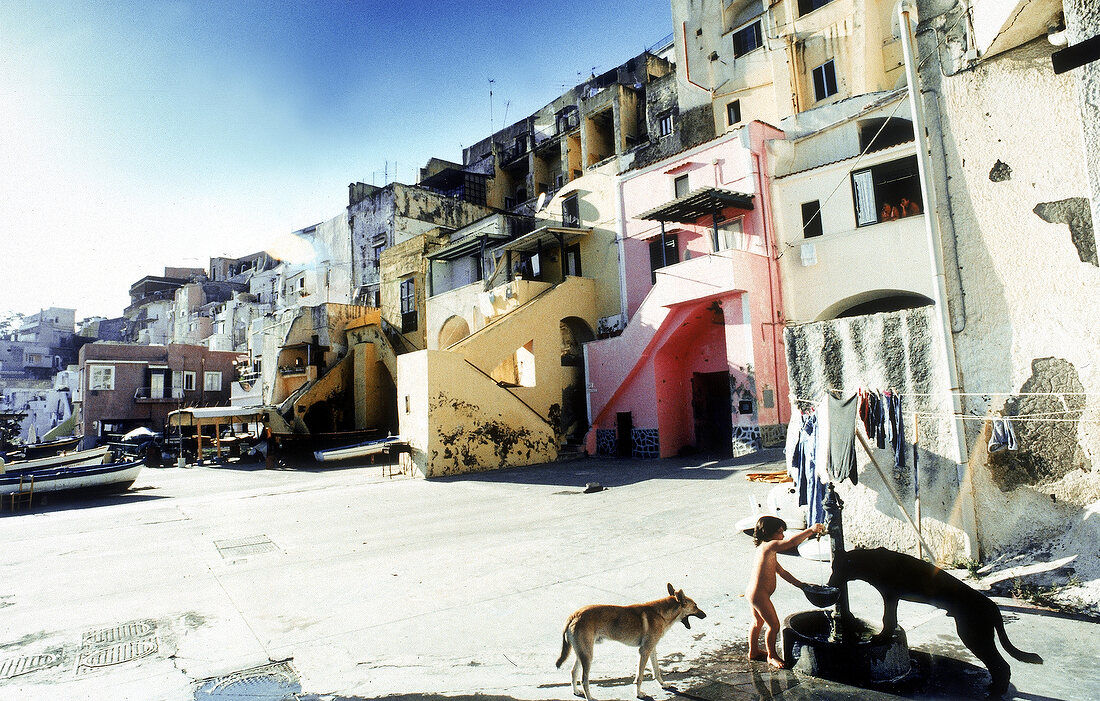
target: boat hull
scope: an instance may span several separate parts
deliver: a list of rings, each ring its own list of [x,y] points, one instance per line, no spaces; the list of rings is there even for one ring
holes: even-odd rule
[[[106,458],[109,448],[105,446],[83,451],[78,451],[65,455],[12,462],[4,465],[4,472],[9,473],[17,472],[21,473],[65,467],[88,466],[102,464]]]
[[[11,474],[0,475],[0,495],[10,495],[19,491],[21,478],[25,488],[28,477],[34,476],[33,489],[34,493],[59,492],[92,490],[105,492],[124,491],[130,487],[136,479],[143,465],[142,460],[101,465],[64,467]]]

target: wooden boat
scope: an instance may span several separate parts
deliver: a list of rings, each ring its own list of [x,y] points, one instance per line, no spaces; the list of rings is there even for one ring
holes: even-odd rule
[[[143,461],[137,460],[127,462],[93,465],[59,467],[28,472],[7,473],[0,476],[0,495],[9,495],[30,488],[30,481],[33,477],[33,493],[83,490],[108,492],[125,491],[133,484],[143,465]]]
[[[390,455],[400,452],[407,452],[408,444],[398,437],[390,436],[390,437],[368,441],[354,445],[323,450],[314,451],[314,458],[319,462],[325,462],[336,461],[382,454]]]
[[[109,449],[107,445],[83,451],[77,451],[63,455],[27,460],[15,461],[4,465],[0,471],[5,473],[37,471],[63,467],[86,466],[102,464],[106,458]]]
[[[35,443],[22,446],[22,452],[24,453],[25,459],[30,460],[47,457],[56,456],[63,452],[75,449],[82,437],[75,436],[42,443]]]

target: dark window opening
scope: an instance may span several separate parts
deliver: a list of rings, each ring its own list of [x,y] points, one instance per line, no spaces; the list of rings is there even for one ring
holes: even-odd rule
[[[418,323],[415,295],[415,279],[409,278],[400,282],[401,332],[405,333],[416,331]]]
[[[739,100],[735,100],[727,104],[726,108],[728,125],[732,126],[742,121],[741,110]]]
[[[685,174],[674,179],[674,197],[679,198],[685,196],[690,193],[689,184],[689,176]]]
[[[674,264],[679,262],[678,239],[676,234],[666,234],[664,237],[664,246],[662,246],[662,238],[658,237],[650,241],[649,247],[651,270],[651,283],[655,284],[656,280],[656,271],[663,267]]]
[[[580,277],[582,274],[581,263],[580,244],[575,244],[565,248],[566,275]]]
[[[923,210],[916,156],[911,156],[851,173],[857,226],[864,226],[921,214]]]
[[[562,221],[564,226],[576,227],[580,226],[578,195],[574,194],[567,197],[562,200]]]
[[[662,137],[671,135],[673,131],[673,118],[671,113],[668,113],[659,117],[659,135]]]
[[[799,16],[804,15],[828,4],[832,0],[798,0],[798,6]]]
[[[732,38],[735,58],[739,57],[763,46],[762,38],[761,25],[761,21],[757,21],[733,33]]]
[[[814,86],[815,98],[818,102],[838,92],[835,69],[835,65],[832,59],[812,70]]]
[[[860,145],[861,152],[872,152],[915,140],[912,122],[904,118],[876,119],[866,120],[860,123],[859,131]]]
[[[823,235],[820,207],[820,202],[817,200],[801,204],[802,224],[804,238],[809,238]]]

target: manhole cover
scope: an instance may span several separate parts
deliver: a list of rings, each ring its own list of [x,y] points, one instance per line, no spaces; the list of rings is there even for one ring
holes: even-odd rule
[[[270,701],[294,700],[301,691],[301,687],[297,673],[287,660],[231,673],[220,677],[203,680],[195,691],[195,701],[207,701],[214,699],[223,701],[240,700],[240,701],[262,699]]]
[[[7,679],[56,665],[61,660],[60,651],[0,661],[0,679]]]
[[[213,541],[223,558],[230,558],[270,552],[278,552],[279,548],[265,535],[260,535],[243,538]]]

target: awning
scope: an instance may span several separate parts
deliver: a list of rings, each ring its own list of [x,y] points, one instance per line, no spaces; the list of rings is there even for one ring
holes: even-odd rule
[[[544,226],[493,249],[499,251],[530,252],[546,247],[556,248],[560,244],[569,245],[592,233],[592,228],[583,228]]]
[[[753,210],[753,195],[709,187],[697,190],[636,216],[637,219],[688,224],[695,224],[700,218],[712,216],[726,207],[733,207],[746,210]]]
[[[268,409],[262,406],[230,406],[228,407],[202,407],[190,408],[169,412],[168,417],[168,424],[174,426],[185,425],[189,426],[193,425],[197,426],[230,423],[246,423],[265,420]]]
[[[509,234],[502,232],[494,232],[469,236],[447,245],[427,255],[429,260],[444,260],[449,261],[472,255],[481,250],[482,239],[485,238],[485,246],[491,247],[509,238]]]

